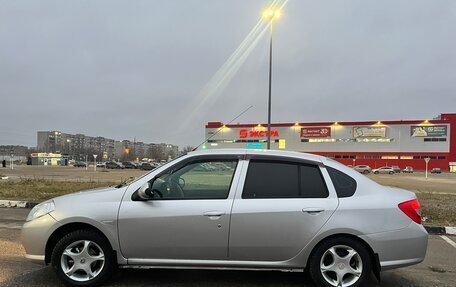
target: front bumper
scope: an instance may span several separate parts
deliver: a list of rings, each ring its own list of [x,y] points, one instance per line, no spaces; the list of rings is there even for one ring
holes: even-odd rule
[[[41,217],[31,221],[25,223],[22,228],[21,239],[23,247],[24,246],[26,253],[25,257],[30,260],[37,263],[45,264],[45,252],[46,244],[53,231],[58,228],[59,224],[50,214],[48,214]]]
[[[428,241],[428,233],[422,225],[412,222],[410,225],[403,229],[387,232],[371,234],[361,236],[362,239],[369,243],[374,252],[378,254],[382,271],[418,264],[424,260],[426,253]]]

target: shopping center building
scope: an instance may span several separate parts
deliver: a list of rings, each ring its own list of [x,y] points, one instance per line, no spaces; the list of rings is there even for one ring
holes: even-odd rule
[[[336,160],[347,165],[358,165],[363,164],[371,166],[372,168],[396,165],[402,168],[410,166],[417,170],[425,170],[425,158],[430,158],[429,168],[439,167],[443,170],[456,172],[456,113],[442,114],[434,119],[408,120],[393,120],[346,122],[318,122],[276,123],[271,124],[271,149],[276,149],[311,153],[325,156]],[[267,125],[262,123],[240,124],[231,124],[225,125],[220,122],[209,122],[206,126],[206,137],[207,141],[202,148],[212,149],[217,148],[235,148],[264,149],[267,145]]]

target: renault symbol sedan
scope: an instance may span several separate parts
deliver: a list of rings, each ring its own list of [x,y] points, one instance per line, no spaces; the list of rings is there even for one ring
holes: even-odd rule
[[[22,230],[22,239],[28,259],[50,265],[65,283],[72,286],[91,286],[107,283],[116,268],[191,268],[302,271],[307,271],[318,286],[364,286],[372,272],[379,280],[381,271],[417,264],[424,260],[428,241],[428,234],[421,224],[420,205],[414,193],[400,189],[381,186],[358,172],[339,163],[321,156],[293,152],[253,150],[215,150],[193,152],[178,158],[132,181],[110,188],[89,191],[58,197],[35,206],[28,216]]]

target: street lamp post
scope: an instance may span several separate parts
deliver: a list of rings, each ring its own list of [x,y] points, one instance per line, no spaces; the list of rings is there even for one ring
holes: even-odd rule
[[[267,136],[267,149],[269,150],[270,149],[271,137],[271,107],[272,85],[272,59],[273,37],[273,21],[275,18],[279,18],[281,15],[281,11],[278,9],[270,8],[263,11],[262,16],[270,22],[269,45],[269,80],[268,103],[268,113]]]
[[[14,163],[14,154],[12,151],[10,155],[11,161],[10,168],[13,169]]]

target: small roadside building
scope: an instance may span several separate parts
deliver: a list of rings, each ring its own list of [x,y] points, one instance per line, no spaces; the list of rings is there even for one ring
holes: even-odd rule
[[[34,165],[57,166],[62,165],[63,162],[64,164],[64,160],[61,154],[53,153],[32,153],[31,156],[31,164]]]

